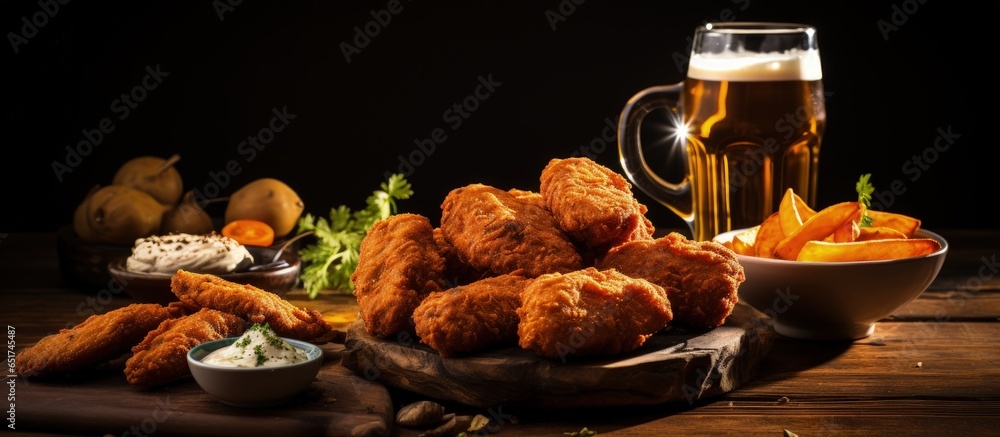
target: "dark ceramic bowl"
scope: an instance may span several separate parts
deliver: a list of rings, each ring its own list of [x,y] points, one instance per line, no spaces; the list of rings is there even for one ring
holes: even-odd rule
[[[270,247],[245,246],[254,258],[253,264],[246,269],[261,268],[257,270],[245,270],[216,276],[238,284],[248,284],[279,295],[297,286],[301,269],[301,261],[294,251],[286,249],[278,259],[280,265],[267,267],[272,261],[278,249]],[[172,274],[164,273],[150,273],[127,271],[126,266],[127,255],[111,261],[107,266],[108,271],[119,287],[124,287],[124,292],[138,302],[166,304],[178,300],[170,288]]]
[[[206,392],[226,404],[239,407],[264,407],[277,405],[288,402],[304,391],[308,389],[317,376],[323,362],[323,350],[318,346],[302,341],[286,338],[282,339],[307,354],[308,360],[303,362],[274,367],[235,368],[206,364],[200,361],[211,352],[230,345],[236,341],[239,337],[231,337],[199,344],[190,350],[187,355],[187,361],[193,378]]]

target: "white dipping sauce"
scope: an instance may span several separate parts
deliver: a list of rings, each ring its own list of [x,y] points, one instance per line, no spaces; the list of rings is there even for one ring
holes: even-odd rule
[[[137,239],[132,249],[132,254],[126,260],[126,269],[135,272],[160,273],[175,273],[180,269],[199,273],[220,274],[231,273],[244,261],[253,262],[253,258],[247,248],[234,239],[214,232],[206,235],[197,235],[182,233],[153,236]]]
[[[230,346],[213,351],[202,359],[202,363],[228,367],[270,367],[286,365],[306,361],[308,358],[306,354],[282,339],[266,324],[255,324]]]

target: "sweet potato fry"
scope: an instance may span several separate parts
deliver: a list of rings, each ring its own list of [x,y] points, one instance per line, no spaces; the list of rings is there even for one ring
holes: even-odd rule
[[[832,235],[832,238],[827,238],[823,241],[830,241],[838,243],[849,242],[856,241],[861,232],[861,228],[859,226],[857,221],[853,219],[845,221]]]
[[[921,256],[936,252],[942,247],[937,240],[929,238],[917,238],[903,239],[888,239],[835,243],[820,241],[809,241],[800,249],[796,261],[825,262],[865,261],[897,259]]]
[[[755,255],[755,246],[756,239],[760,226],[756,226],[736,235],[728,246],[731,249],[737,254],[753,256]]]
[[[901,231],[890,227],[865,227],[859,228],[859,232],[853,241],[863,241],[887,239],[904,239],[909,237]]]
[[[796,194],[792,188],[788,188],[785,193],[779,205],[779,210],[780,222],[782,230],[785,235],[789,235],[811,217],[816,214],[816,211],[812,210],[804,201],[801,197]]]
[[[784,237],[781,229],[779,212],[776,212],[767,217],[759,227],[754,244],[755,255],[759,257],[768,258],[776,258],[774,250],[777,245]]]
[[[877,211],[869,209],[867,213],[872,219],[871,227],[883,227],[895,229],[899,231],[907,237],[912,238],[920,227],[921,221],[913,217],[902,214],[882,211]]]
[[[845,222],[853,217],[860,210],[861,206],[857,201],[843,202],[832,205],[819,211],[777,244],[774,251],[777,258],[791,260],[797,259],[798,253],[807,242],[814,240],[822,240],[833,233]]]

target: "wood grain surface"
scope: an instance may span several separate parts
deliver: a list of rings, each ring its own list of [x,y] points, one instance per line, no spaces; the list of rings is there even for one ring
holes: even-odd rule
[[[546,409],[508,404],[484,408],[444,401],[449,413],[483,415],[500,420],[492,429],[497,437],[562,436],[588,428],[603,436],[709,435],[714,436],[780,436],[787,430],[801,436],[967,436],[997,435],[1000,424],[1000,265],[997,261],[1000,229],[942,231],[952,247],[938,279],[919,298],[877,324],[873,336],[861,340],[840,342],[803,341],[776,336],[769,352],[759,363],[757,375],[732,391],[694,401],[643,405]],[[31,345],[43,336],[83,320],[86,316],[132,303],[129,298],[104,287],[68,287],[59,275],[54,233],[12,234],[0,240],[0,321],[12,329],[15,351]],[[49,407],[73,398],[52,390],[40,399],[30,397],[31,383],[15,378],[15,430],[4,435],[49,436],[125,435],[127,430],[110,429],[123,421],[109,417],[107,424],[88,417],[92,415],[126,415],[134,426],[156,413],[156,397],[137,405],[114,400],[117,392],[97,393],[75,410]],[[302,420],[330,420],[331,411],[310,412],[287,409],[250,410],[213,422],[212,435],[255,435],[257,424],[264,429],[302,430],[304,434],[327,432],[314,423],[302,425]],[[315,308],[344,331],[357,319],[357,302],[348,293],[324,292],[314,300],[299,290],[285,296],[295,304]],[[395,409],[410,402],[429,398],[424,394],[385,385]],[[427,429],[392,426],[388,437],[419,437]],[[211,410],[193,411],[199,405],[217,409],[225,406],[200,397],[203,404],[191,403],[186,415],[216,414]],[[184,430],[157,423],[156,436],[185,435]],[[337,379],[368,391],[370,380],[362,375],[356,379]],[[54,416],[51,411],[65,411],[65,416]]]
[[[358,373],[390,385],[435,398],[481,407],[508,405],[561,408],[659,404],[666,402],[692,402],[728,392],[744,384],[756,375],[759,363],[771,348],[774,334],[766,316],[741,303],[724,325],[713,329],[693,331],[668,330],[654,335],[639,349],[630,353],[606,357],[549,359],[517,347],[505,348],[462,357],[442,358],[435,351],[418,343],[381,340],[368,335],[361,320],[348,328],[344,364]]]
[[[384,386],[361,377],[340,365],[342,345],[330,344],[324,346],[324,364],[310,388],[287,404],[263,408],[239,408],[226,405],[206,393],[192,380],[150,390],[139,390],[127,383],[123,373],[119,370],[59,380],[19,380],[17,395],[18,405],[17,416],[21,429],[102,435],[154,435],[216,436],[223,435],[256,436],[382,436],[390,434],[393,425],[394,409],[388,392]]]

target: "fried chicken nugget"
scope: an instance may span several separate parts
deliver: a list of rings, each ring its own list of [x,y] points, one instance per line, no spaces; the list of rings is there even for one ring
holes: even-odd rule
[[[511,274],[533,277],[552,272],[566,272],[583,268],[583,261],[572,240],[560,229],[551,213],[534,203],[517,198],[509,192],[483,184],[473,184],[451,190],[442,203],[441,229],[445,238],[455,249],[462,261],[493,276]]]
[[[374,224],[363,239],[359,251],[358,264],[351,278],[354,284],[354,294],[357,298],[360,318],[364,321],[368,334],[380,338],[389,338],[403,332],[413,333],[412,312],[429,293],[444,290],[445,259],[440,254],[433,235],[434,231],[428,218],[418,214],[400,213],[379,221]]]
[[[249,325],[246,320],[231,314],[207,308],[203,308],[192,314],[163,321],[157,328],[149,332],[141,342],[132,348],[132,356],[126,361],[125,374],[128,382],[141,388],[149,388],[164,385],[184,379],[190,375],[186,354],[195,346],[208,341],[241,335]]]
[[[249,284],[239,284],[211,274],[202,274],[180,270],[171,277],[171,290],[183,304],[194,310],[209,308],[235,315],[255,323],[267,323],[280,336],[318,344],[326,343],[341,334],[314,309],[297,307],[281,297],[275,294]]]
[[[547,208],[544,197],[538,192],[513,188],[507,191],[516,198],[523,201],[534,204],[538,206],[543,208]]]
[[[152,303],[134,303],[124,307],[91,316],[75,326],[44,337],[34,345],[24,349],[16,355],[16,373],[21,376],[30,377],[69,372],[92,367],[121,357],[129,352],[131,348],[142,340],[150,330],[154,329],[163,321],[183,314],[183,309],[176,305],[165,306]]]
[[[638,239],[652,239],[653,225],[645,216],[647,208],[634,197],[630,185],[624,177],[608,168],[586,157],[575,157],[563,159],[551,159],[540,174],[540,191],[548,208],[556,219],[560,228],[573,238],[593,249],[597,248],[605,250],[611,246]]]
[[[738,302],[738,288],[745,279],[744,269],[737,259],[734,252],[717,242],[699,242],[687,239],[684,235],[673,232],[655,240],[629,242],[614,248],[595,264],[600,269],[614,268],[627,275],[646,279],[666,289],[674,312],[674,321],[694,327],[715,327],[723,324]]]
[[[520,347],[543,356],[566,361],[568,356],[612,355],[632,351],[643,345],[648,338],[668,325],[673,316],[669,300],[663,288],[646,280],[627,276],[613,269],[603,270],[590,267],[564,274],[556,273],[542,275],[530,283],[522,294],[522,306],[516,311],[520,320],[518,330]]]
[[[471,283],[428,295],[414,311],[415,331],[421,342],[436,350],[442,357],[450,357],[470,352],[474,352],[497,346],[517,344],[518,317],[516,312],[521,303],[521,294],[532,279],[509,274],[486,278]]]

